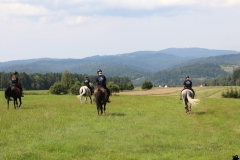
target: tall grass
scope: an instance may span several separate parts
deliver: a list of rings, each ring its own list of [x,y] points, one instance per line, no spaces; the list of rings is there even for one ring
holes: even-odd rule
[[[200,160],[231,159],[233,155],[240,154],[240,126],[239,122],[240,118],[240,108],[238,99],[227,99],[221,98],[221,92],[227,88],[221,87],[208,87],[196,89],[196,94],[201,100],[198,106],[192,108],[192,115],[185,114],[183,105],[179,98],[179,93],[174,93],[166,95],[142,96],[130,96],[124,95],[111,97],[111,103],[107,104],[107,115],[98,117],[96,108],[94,104],[80,104],[79,100],[73,95],[49,95],[45,94],[35,95],[26,95],[23,99],[23,104],[21,109],[14,110],[12,104],[7,111],[7,105],[2,92],[0,92],[0,133],[0,159],[17,159],[21,160],[32,159],[79,159],[83,160],[108,159],[120,160],[125,159],[137,160],[182,159],[182,160],[189,159]]]

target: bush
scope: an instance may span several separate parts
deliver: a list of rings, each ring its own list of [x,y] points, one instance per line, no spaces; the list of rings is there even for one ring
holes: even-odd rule
[[[145,81],[142,83],[142,87],[141,88],[145,90],[151,89],[153,86],[153,84],[149,81]]]
[[[119,85],[115,84],[113,83],[115,82],[109,82],[107,86],[111,93],[111,94],[113,93],[117,93],[121,90],[120,89]]]
[[[68,91],[67,90],[65,87],[66,86],[61,83],[62,82],[57,82],[55,83],[54,84],[54,85],[50,87],[49,91],[50,93],[59,95],[62,94],[67,94]]]
[[[80,82],[78,81],[76,81],[75,84],[70,87],[69,91],[71,94],[78,95],[79,94],[79,90],[81,86]]]
[[[134,88],[134,86],[132,82],[130,82],[127,84],[127,88],[125,89],[129,90],[133,90]]]
[[[228,87],[226,93],[223,91],[222,93],[222,97],[225,98],[240,98],[240,92],[238,91],[237,91],[236,87],[234,91],[232,87],[230,90],[231,91],[229,91]]]

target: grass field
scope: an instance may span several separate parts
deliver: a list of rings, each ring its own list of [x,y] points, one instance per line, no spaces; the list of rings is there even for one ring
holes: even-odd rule
[[[161,159],[166,160],[173,159],[184,160],[188,159],[199,160],[225,160],[232,159],[233,155],[240,155],[240,99],[227,99],[221,98],[222,91],[227,89],[227,87],[195,87],[196,97],[201,100],[198,106],[192,108],[192,115],[185,114],[183,103],[179,99],[179,94],[180,88],[175,89],[169,88],[152,89],[153,95],[148,91],[139,95],[139,91],[123,92],[116,96],[111,97],[111,103],[107,104],[107,114],[103,116],[98,116],[95,104],[81,104],[75,95],[48,95],[47,91],[25,91],[25,95],[21,109],[14,109],[13,104],[10,104],[10,108],[8,111],[6,101],[3,92],[0,92],[0,126],[0,160],[16,160],[41,159],[67,160],[65,159],[78,160],[157,160]]]

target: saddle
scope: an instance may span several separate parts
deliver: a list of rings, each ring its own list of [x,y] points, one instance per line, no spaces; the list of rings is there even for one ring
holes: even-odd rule
[[[108,94],[106,89],[102,87],[98,87],[98,89],[102,89],[101,90],[105,95],[106,98]]]
[[[11,85],[10,89],[11,87],[11,90],[17,90],[20,95],[21,92],[19,87],[16,86],[18,85],[13,85],[15,84]]]

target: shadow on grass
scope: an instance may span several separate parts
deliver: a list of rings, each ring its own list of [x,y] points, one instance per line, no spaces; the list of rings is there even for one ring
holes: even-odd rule
[[[121,116],[119,117],[124,116],[127,114],[119,113],[111,113],[107,115],[112,116]]]
[[[204,115],[208,112],[196,112],[193,114],[200,115]]]

